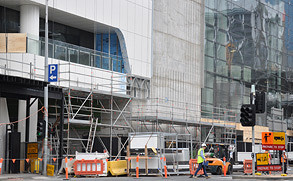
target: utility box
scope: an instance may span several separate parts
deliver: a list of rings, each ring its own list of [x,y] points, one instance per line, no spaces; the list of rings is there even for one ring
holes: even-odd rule
[[[129,133],[129,137],[131,141],[130,142],[130,149],[145,149],[145,145],[147,145],[147,148],[163,149],[164,147],[164,138],[162,133],[148,133],[142,134],[144,133],[137,134],[133,133]]]

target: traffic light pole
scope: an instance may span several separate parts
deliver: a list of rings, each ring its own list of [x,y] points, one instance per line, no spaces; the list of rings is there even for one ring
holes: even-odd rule
[[[253,176],[255,176],[255,130],[253,125],[252,127],[252,167],[253,171],[252,169]],[[253,96],[252,97],[252,104],[255,104],[255,85],[252,85],[251,88],[251,92]]]
[[[44,89],[44,101],[45,113],[44,118],[46,127],[45,132],[44,146],[44,150],[43,175],[47,175],[47,170],[48,152],[48,84],[47,84]],[[45,27],[45,68],[45,82],[48,82],[48,0],[46,0],[46,8]]]

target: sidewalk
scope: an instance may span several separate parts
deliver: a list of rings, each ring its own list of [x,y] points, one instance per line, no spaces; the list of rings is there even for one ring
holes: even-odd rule
[[[253,179],[257,180],[255,179],[266,180],[293,180],[293,175],[286,176],[274,175],[268,175],[260,176],[244,175],[239,175],[235,176],[232,176],[232,179]]]
[[[57,176],[51,177],[44,176],[40,174],[32,174],[22,173],[24,174],[20,173],[22,174],[4,174],[0,175],[0,180],[13,180],[11,179],[16,180],[56,180],[61,179],[62,181],[62,175],[61,177]]]

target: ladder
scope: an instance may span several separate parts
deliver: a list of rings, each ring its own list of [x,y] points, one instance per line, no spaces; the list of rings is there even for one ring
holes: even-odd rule
[[[95,121],[95,123],[92,119],[91,124],[89,134],[87,142],[86,151],[87,153],[91,153],[92,151],[93,146],[96,132],[96,130],[98,122],[98,117]]]
[[[74,155],[76,149],[83,149],[87,151],[88,146],[84,143],[84,141],[88,141],[88,139],[84,139],[80,137],[80,135],[77,130],[79,125],[86,124],[92,124],[93,120],[92,119],[93,114],[92,112],[93,96],[92,92],[86,93],[88,92],[82,92],[76,91],[72,89],[68,89],[65,93],[65,102],[64,100],[65,107],[64,114],[65,120],[67,117],[67,123],[64,124],[68,126],[63,130],[67,132],[67,136],[64,137],[64,147],[66,150],[67,155]],[[75,123],[70,122],[75,120],[78,120],[83,122]],[[79,142],[81,143],[76,143]]]
[[[225,142],[231,145],[234,145],[235,143],[235,141],[236,137],[235,139],[236,131],[236,130],[232,128],[225,128],[226,137],[226,141]]]

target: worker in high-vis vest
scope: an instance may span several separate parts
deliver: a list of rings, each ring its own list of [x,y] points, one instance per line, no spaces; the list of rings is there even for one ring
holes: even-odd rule
[[[201,147],[198,151],[197,161],[198,165],[198,167],[195,173],[193,174],[195,175],[191,175],[190,178],[194,177],[195,178],[198,172],[203,168],[204,174],[206,178],[210,178],[207,174],[205,165],[204,163],[206,162],[204,150],[206,149],[206,145],[204,142],[201,146]]]
[[[287,158],[286,153],[284,150],[281,157],[281,163],[282,165],[284,161],[284,170],[283,170],[285,175],[286,173],[287,175]]]

